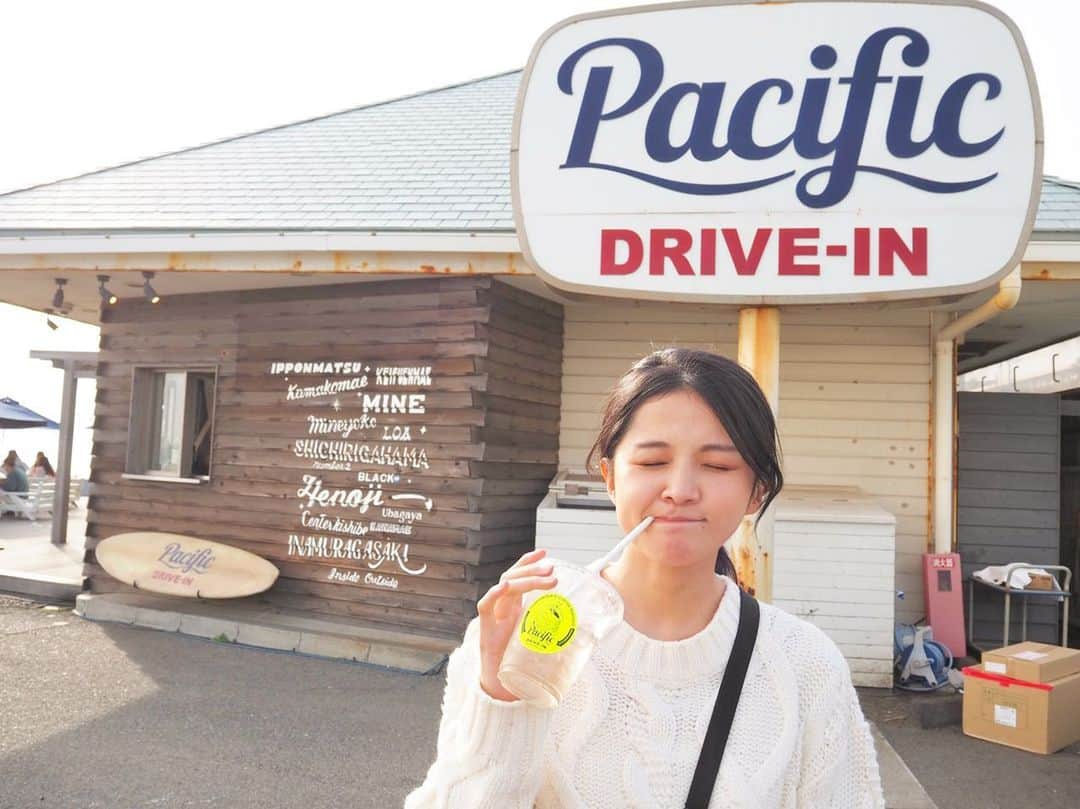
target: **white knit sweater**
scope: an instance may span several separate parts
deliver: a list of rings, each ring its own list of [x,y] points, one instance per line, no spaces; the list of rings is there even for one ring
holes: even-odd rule
[[[740,606],[735,584],[729,579],[724,597],[707,627],[689,639],[669,642],[650,639],[623,621],[599,644],[583,674],[557,709],[547,710],[491,699],[479,686],[478,621],[470,623],[461,646],[450,657],[435,760],[423,784],[405,799],[407,809],[683,809],[738,624]],[[709,809],[883,809],[884,801],[871,734],[861,712],[846,663],[835,645],[817,628],[763,602],[758,636]]]

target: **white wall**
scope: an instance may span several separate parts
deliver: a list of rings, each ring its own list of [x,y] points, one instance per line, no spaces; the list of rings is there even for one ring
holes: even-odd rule
[[[600,412],[605,395],[619,377],[637,360],[654,349],[673,345],[707,349],[732,357],[736,355],[737,309],[714,306],[628,302],[596,304],[567,304],[564,308],[563,386],[560,443],[560,468],[583,469],[586,455],[599,427]]]

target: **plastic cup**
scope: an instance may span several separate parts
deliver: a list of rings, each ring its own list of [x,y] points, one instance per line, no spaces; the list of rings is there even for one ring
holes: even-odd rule
[[[579,676],[598,642],[623,619],[623,602],[617,590],[597,573],[558,559],[549,559],[558,583],[552,590],[532,591],[524,595],[522,619],[504,654],[497,677],[506,689],[522,700],[537,707],[554,708],[560,703]]]

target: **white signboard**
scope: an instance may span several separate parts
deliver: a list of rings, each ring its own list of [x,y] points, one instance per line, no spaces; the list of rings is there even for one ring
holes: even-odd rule
[[[520,91],[512,145],[513,194],[517,229],[527,261],[553,285],[570,291],[662,299],[752,303],[849,301],[956,294],[983,288],[1018,265],[1037,207],[1042,157],[1041,116],[1028,56],[1015,25],[994,8],[969,2],[795,2],[691,3],[628,9],[573,18],[549,30],[534,48]]]

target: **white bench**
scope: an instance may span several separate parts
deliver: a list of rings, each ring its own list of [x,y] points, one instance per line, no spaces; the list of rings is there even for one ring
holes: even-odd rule
[[[26,493],[0,492],[0,513],[13,512],[18,516],[35,521],[45,516],[51,516],[54,504],[56,482],[54,478],[31,478],[29,489]],[[78,508],[83,479],[71,479],[69,486],[69,503],[72,508]]]
[[[18,516],[32,520],[36,520],[45,515],[51,515],[55,490],[55,480],[51,478],[32,478],[30,482],[28,491],[20,493],[12,492],[1,492],[0,509],[4,512],[13,512]]]

